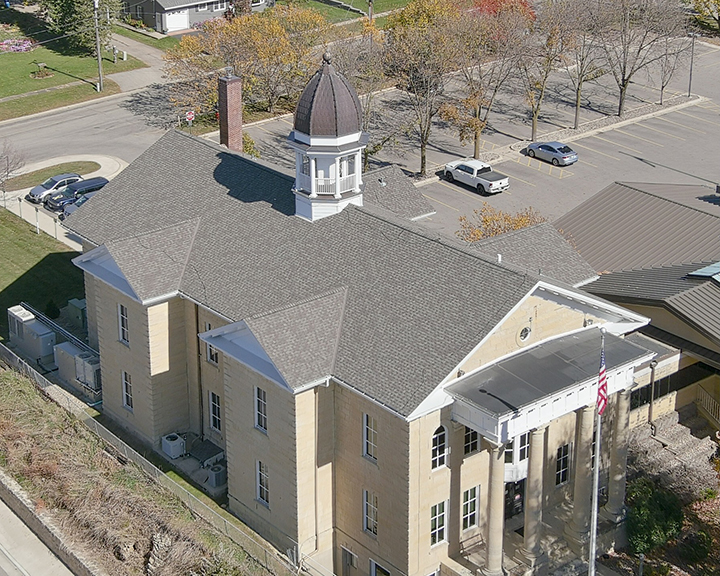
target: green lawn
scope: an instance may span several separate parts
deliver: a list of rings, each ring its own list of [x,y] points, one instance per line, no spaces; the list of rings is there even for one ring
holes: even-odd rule
[[[0,98],[66,84],[80,80],[88,80],[95,82],[97,78],[97,60],[91,55],[80,53],[69,45],[65,40],[56,40],[35,48],[32,52],[0,53],[0,68],[2,72],[2,82],[0,82]],[[31,37],[39,41],[44,41],[53,37],[44,29],[42,21],[32,15],[12,10],[2,9],[0,13],[0,22],[16,26],[17,32],[4,32],[4,36],[12,35],[16,37]],[[105,52],[103,56],[103,74],[125,71],[146,66],[142,61],[129,56],[127,61],[118,60],[118,64],[113,64],[111,53]],[[30,75],[38,70],[37,63],[46,63],[46,69],[54,75],[46,78],[36,79]]]
[[[164,51],[176,45],[180,42],[180,38],[176,36],[167,36],[161,39],[156,39],[120,26],[113,26],[113,32],[115,33]]]
[[[105,77],[104,84],[104,89],[102,93],[98,93],[92,84],[86,83],[30,95],[0,103],[0,121],[32,114],[61,107],[115,94],[120,92],[119,85]]]
[[[5,183],[5,188],[7,192],[20,190],[38,185],[54,175],[65,173],[76,173],[83,176],[96,171],[101,167],[98,163],[89,161],[79,161],[59,164],[31,172],[9,179]]]
[[[71,259],[78,255],[63,244],[44,234],[37,235],[33,227],[10,212],[0,208],[0,320],[0,339],[6,338],[8,333],[6,309],[22,301],[27,302],[41,311],[45,310],[51,298],[60,307],[66,305],[68,298],[84,298],[84,285],[82,272],[71,263]]]

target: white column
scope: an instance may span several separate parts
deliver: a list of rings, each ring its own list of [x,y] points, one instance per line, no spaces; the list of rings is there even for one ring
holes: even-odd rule
[[[501,576],[505,574],[502,567],[503,554],[504,508],[504,493],[505,489],[504,476],[504,456],[505,448],[503,444],[498,445],[488,441],[490,461],[490,481],[488,503],[487,536],[486,540],[487,544],[486,549],[487,554],[485,567],[481,571],[483,576]]]
[[[296,177],[295,184],[296,190],[301,189],[300,182],[301,184],[302,165],[302,161],[303,155],[298,151],[296,151]]]
[[[317,176],[316,169],[316,160],[314,157],[310,157],[310,180],[311,184],[310,197],[313,198],[317,197],[317,184],[316,180]]]
[[[360,191],[360,187],[362,184],[362,149],[357,151],[355,160],[356,164],[356,168],[355,189],[356,191]]]
[[[341,189],[340,166],[340,157],[336,157],[334,166],[335,168],[335,198],[341,198]]]
[[[532,575],[547,574],[548,557],[541,549],[540,544],[542,532],[543,484],[543,477],[545,453],[545,439],[546,425],[532,430],[530,440],[530,452],[525,491],[524,522],[524,539],[523,546],[519,551],[519,557],[530,566]]]
[[[625,518],[626,510],[624,502],[626,490],[626,471],[628,447],[630,402],[631,390],[623,390],[616,394],[615,416],[612,437],[610,473],[608,489],[608,501],[601,511],[602,516],[616,523],[620,522]]]
[[[576,423],[576,444],[574,452],[574,473],[573,512],[571,521],[566,526],[565,533],[568,538],[570,546],[576,554],[583,556],[588,544],[590,524],[592,491],[592,470],[591,465],[594,424],[595,405],[594,403],[583,408],[577,412]]]

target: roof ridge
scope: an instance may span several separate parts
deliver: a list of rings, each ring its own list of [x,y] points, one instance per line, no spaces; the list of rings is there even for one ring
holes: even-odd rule
[[[323,299],[340,292],[347,294],[347,286],[341,286],[318,294],[281,306],[264,311],[250,316],[243,320],[246,322],[266,317],[271,315],[307,304],[314,301]]]
[[[124,243],[130,240],[138,239],[167,230],[177,228],[188,223],[195,222],[195,231],[192,236],[197,232],[201,219],[200,215],[195,217],[170,224],[144,232],[120,238],[113,239],[103,243],[106,246],[114,244]]]

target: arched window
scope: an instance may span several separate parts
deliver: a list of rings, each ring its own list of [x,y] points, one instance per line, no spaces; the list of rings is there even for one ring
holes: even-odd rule
[[[440,426],[434,433],[432,440],[432,469],[435,469],[441,466],[444,466],[446,462],[446,431],[444,426]]]

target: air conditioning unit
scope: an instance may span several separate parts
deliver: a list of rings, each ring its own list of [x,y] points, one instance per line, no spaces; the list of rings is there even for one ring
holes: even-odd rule
[[[56,343],[56,336],[55,332],[37,320],[34,319],[22,324],[24,335],[22,339],[18,341],[18,345],[21,351],[32,360],[52,358],[54,357],[53,349]]]
[[[76,378],[80,383],[94,391],[101,391],[100,360],[97,355],[87,352],[83,352],[75,356],[75,362]]]
[[[185,454],[185,441],[183,437],[176,433],[172,433],[162,437],[162,451],[172,459],[175,459]]]
[[[225,466],[219,464],[215,464],[208,469],[209,475],[208,482],[210,486],[215,487],[220,487],[227,484],[227,471]]]
[[[20,305],[17,305],[7,309],[9,329],[10,339],[11,343],[17,343],[18,340],[24,340],[24,325],[35,320],[35,316]]]
[[[68,301],[67,312],[69,318],[77,328],[87,329],[87,307],[86,300],[73,298]]]

